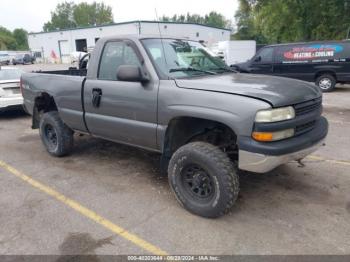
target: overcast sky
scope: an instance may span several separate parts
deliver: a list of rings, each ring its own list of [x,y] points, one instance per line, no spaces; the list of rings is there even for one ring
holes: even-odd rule
[[[203,15],[212,11],[216,11],[222,14],[228,19],[233,20],[234,15],[238,5],[238,0],[150,0],[102,0],[113,8],[114,22],[121,22],[133,20],[155,20],[155,7],[159,16],[165,15],[170,16],[176,14],[195,13]],[[0,25],[12,30],[16,28],[23,28],[30,32],[35,32],[42,31],[43,24],[50,19],[50,12],[54,10],[57,4],[64,1],[54,0],[0,0]],[[83,0],[74,0],[75,3],[84,2]],[[85,0],[85,2],[94,2],[91,0]]]

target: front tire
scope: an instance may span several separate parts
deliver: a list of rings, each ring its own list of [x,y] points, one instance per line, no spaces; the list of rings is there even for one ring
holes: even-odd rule
[[[239,179],[237,169],[233,163],[225,153],[217,147],[211,144],[202,142],[194,142],[183,146],[176,151],[172,157],[169,164],[168,173],[169,183],[178,201],[189,211],[199,216],[211,218],[216,218],[228,213],[231,208],[234,204],[237,198],[239,191]]]
[[[336,84],[336,80],[334,76],[328,74],[324,74],[324,75],[319,76],[316,81],[316,85],[319,86],[322,92],[330,92],[334,90]]]
[[[72,151],[73,145],[73,131],[62,122],[57,111],[52,111],[44,114],[41,119],[39,128],[40,132],[41,139],[47,151],[52,155],[57,157],[61,157],[67,155]]]

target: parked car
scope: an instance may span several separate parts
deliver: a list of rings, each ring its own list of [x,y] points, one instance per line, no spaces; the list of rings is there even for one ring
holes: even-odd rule
[[[273,45],[262,47],[253,58],[247,62],[233,65],[234,69],[245,73],[262,74],[280,76],[298,79],[313,82],[320,87],[323,92],[328,92],[332,91],[337,83],[350,83],[350,41],[328,41],[326,42],[318,42],[300,43]]]
[[[0,65],[9,65],[10,61],[10,57],[9,55],[4,53],[0,53]]]
[[[30,55],[31,54],[18,54],[18,56],[17,54],[13,60],[12,59],[12,63],[13,65],[20,64],[27,64],[29,63],[34,64],[35,60],[35,57]]]
[[[50,72],[26,73],[22,76],[22,87],[26,109],[33,115],[32,128],[39,128],[43,144],[51,155],[60,157],[69,154],[73,148],[73,132],[82,133],[161,153],[161,170],[167,171],[170,185],[181,204],[191,212],[206,217],[217,217],[227,213],[236,201],[239,190],[238,169],[261,173],[267,172],[286,162],[302,159],[322,145],[328,131],[328,122],[322,115],[322,94],[319,88],[306,82],[283,78],[235,73],[219,59],[212,57],[200,43],[182,39],[121,36],[100,39],[91,55],[87,70],[70,70]]]
[[[20,77],[23,72],[20,69],[11,67],[0,67],[0,112],[5,111],[11,109],[18,109],[23,108],[23,99],[22,95],[20,91]]]

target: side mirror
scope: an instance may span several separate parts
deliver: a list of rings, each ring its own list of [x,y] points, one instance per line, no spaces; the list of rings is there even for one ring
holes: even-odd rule
[[[149,81],[149,77],[145,76],[140,67],[133,65],[122,65],[118,67],[117,72],[117,78],[119,81],[136,82],[140,82],[144,83]]]
[[[261,60],[261,56],[258,56],[254,58],[254,62],[260,62]]]

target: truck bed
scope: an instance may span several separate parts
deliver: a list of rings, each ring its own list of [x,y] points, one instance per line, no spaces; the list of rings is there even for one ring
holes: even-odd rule
[[[33,71],[33,73],[51,74],[58,75],[63,75],[80,76],[86,76],[87,72],[87,69],[80,69],[74,68],[70,68],[67,70],[58,70],[44,71],[38,70],[40,71]]]
[[[82,90],[83,84],[85,80],[86,70],[68,69],[70,70],[48,71],[43,71],[28,73],[24,73],[21,78],[24,86],[23,90],[23,96],[27,98],[24,101],[26,109],[30,114],[34,114],[34,106],[36,97],[41,96],[41,94],[45,93],[53,98],[58,109],[60,116],[64,121],[68,125],[72,128],[83,131],[85,131],[85,125],[83,121]]]

